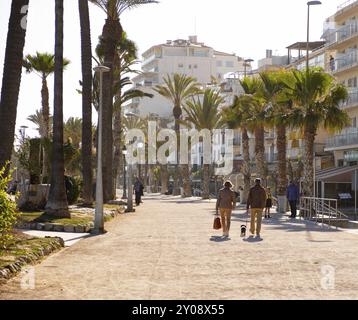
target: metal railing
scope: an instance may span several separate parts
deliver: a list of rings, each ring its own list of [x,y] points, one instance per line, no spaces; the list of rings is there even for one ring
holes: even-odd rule
[[[358,57],[357,50],[353,50],[355,51],[350,52],[347,54],[340,56],[337,57],[335,61],[336,68],[335,72],[340,71],[351,67],[357,64],[358,62]]]
[[[318,224],[320,222],[322,223],[322,227],[327,223],[330,227],[334,221],[345,219],[348,219],[348,217],[338,210],[338,199],[331,199],[308,197],[302,197],[300,200],[300,218],[303,218],[307,220],[314,221]],[[338,225],[335,226],[338,228]]]
[[[342,102],[341,108],[346,109],[344,108],[348,108],[354,106],[358,104],[358,90],[356,89],[352,89],[354,90],[350,90],[348,98],[343,104]]]
[[[342,147],[350,145],[357,145],[358,143],[358,129],[356,132],[352,132],[345,134],[335,136],[331,138],[327,139],[326,144],[326,148],[335,148]]]

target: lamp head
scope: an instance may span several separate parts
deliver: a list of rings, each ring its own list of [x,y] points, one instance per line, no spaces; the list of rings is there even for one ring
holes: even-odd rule
[[[320,1],[310,1],[306,4],[309,6],[317,5],[321,5],[323,3]]]
[[[92,69],[96,72],[101,73],[109,72],[111,69],[103,65],[100,65],[95,67]]]

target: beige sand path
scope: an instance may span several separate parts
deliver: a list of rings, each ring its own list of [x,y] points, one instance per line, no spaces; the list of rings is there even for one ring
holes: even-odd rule
[[[335,299],[358,299],[358,235],[340,231],[329,231],[318,226],[297,221],[293,222],[285,217],[266,222],[262,234],[263,241],[244,241],[240,236],[240,228],[243,211],[235,212],[230,241],[220,241],[220,233],[212,230],[214,202],[188,201],[176,198],[153,196],[145,199],[145,203],[134,213],[116,219],[107,225],[108,233],[102,236],[88,238],[48,258],[41,264],[35,267],[36,285],[35,290],[21,290],[19,276],[0,287],[0,299]],[[336,272],[327,279],[324,274],[325,270],[329,271],[332,266]]]

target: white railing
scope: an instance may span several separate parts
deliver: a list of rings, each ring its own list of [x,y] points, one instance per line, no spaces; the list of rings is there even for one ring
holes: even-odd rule
[[[322,228],[326,224],[330,225],[336,220],[348,219],[348,217],[338,210],[338,200],[336,199],[315,198],[311,197],[302,197],[300,200],[300,217],[312,221],[316,221],[316,223],[322,222]]]
[[[342,69],[346,69],[355,65],[358,63],[358,57],[357,50],[353,50],[355,51],[350,52],[347,54],[340,56],[339,55],[336,59],[336,71],[341,71]]]

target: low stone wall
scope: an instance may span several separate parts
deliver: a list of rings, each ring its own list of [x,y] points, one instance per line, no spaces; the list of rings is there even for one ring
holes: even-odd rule
[[[64,242],[62,238],[52,238],[50,242],[42,247],[36,252],[30,252],[22,256],[18,257],[15,261],[4,267],[0,268],[0,284],[13,277],[21,271],[23,267],[30,264],[31,265],[35,264],[39,262],[46,256],[61,249],[65,246]]]
[[[40,223],[30,222],[32,223],[24,222],[18,222],[16,226],[16,228],[20,229],[29,230],[50,231],[58,232],[75,233],[90,233],[94,226],[92,222],[88,224],[84,225],[67,225],[52,223]]]

